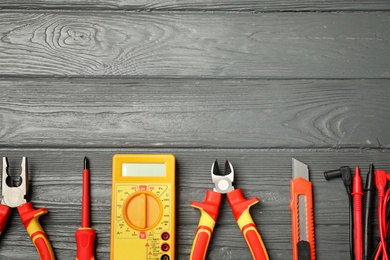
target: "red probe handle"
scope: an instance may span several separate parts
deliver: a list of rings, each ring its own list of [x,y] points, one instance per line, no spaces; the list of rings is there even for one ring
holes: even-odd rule
[[[11,210],[9,207],[2,204],[0,204],[0,236],[4,228],[7,223]]]
[[[227,193],[227,198],[232,210],[234,216],[248,245],[254,260],[268,260],[269,258],[266,248],[263,242],[259,232],[251,216],[249,211],[250,207],[258,202],[258,198],[254,198],[247,200],[243,195],[241,189],[238,188],[231,192]]]
[[[292,244],[293,260],[298,260],[298,243],[300,239],[299,232],[299,217],[298,213],[299,195],[302,195],[306,197],[306,222],[308,242],[310,245],[310,260],[316,260],[315,246],[314,225],[313,209],[312,188],[312,183],[304,178],[299,177],[290,181],[290,207],[292,215]]]
[[[94,248],[96,233],[92,228],[79,228],[75,233],[77,249],[76,260],[93,260],[95,259],[94,254],[95,249]]]
[[[197,230],[195,236],[190,256],[190,260],[204,260],[206,257],[207,250],[212,234],[218,215],[219,208],[222,197],[220,193],[209,190],[207,190],[205,200],[202,202],[192,202],[190,206],[197,208],[201,211],[201,215]]]
[[[34,209],[31,202],[26,203],[17,207],[22,221],[29,235],[37,250],[41,260],[54,260],[55,258],[53,250],[51,245],[46,234],[41,226],[39,222],[39,217],[47,213],[48,211],[46,208]]]
[[[363,194],[362,189],[362,179],[360,175],[360,169],[356,167],[355,171],[355,175],[353,178],[353,192],[352,194],[354,202],[354,242],[355,260],[362,260],[363,256],[363,231],[362,216],[363,212],[362,207],[362,198]]]

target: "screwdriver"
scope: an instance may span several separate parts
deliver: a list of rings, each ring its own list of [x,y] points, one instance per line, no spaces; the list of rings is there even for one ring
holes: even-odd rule
[[[75,234],[77,249],[76,260],[93,260],[95,259],[94,255],[95,251],[95,240],[96,234],[94,230],[90,226],[90,184],[89,163],[87,157],[84,157],[83,181],[82,188],[82,215],[81,228],[78,229]]]

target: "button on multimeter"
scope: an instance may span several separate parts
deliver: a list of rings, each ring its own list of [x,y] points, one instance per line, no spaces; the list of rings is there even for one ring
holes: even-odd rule
[[[151,259],[174,260],[175,243],[175,159],[173,155],[165,154],[118,154],[113,157],[112,201],[111,220],[111,241],[110,260],[117,260],[128,259],[131,247],[131,259],[143,260]]]

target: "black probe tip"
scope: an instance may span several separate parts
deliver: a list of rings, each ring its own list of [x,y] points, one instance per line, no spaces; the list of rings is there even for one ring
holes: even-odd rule
[[[84,169],[89,169],[89,162],[87,157],[85,155],[84,160]]]

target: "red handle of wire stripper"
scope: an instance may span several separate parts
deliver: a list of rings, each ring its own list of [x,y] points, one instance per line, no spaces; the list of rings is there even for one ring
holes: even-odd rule
[[[254,260],[268,260],[269,258],[266,248],[263,242],[259,232],[253,220],[249,211],[250,207],[258,202],[258,198],[254,198],[247,200],[243,195],[241,190],[239,188],[227,193],[227,198],[232,210],[234,216],[248,245]]]
[[[2,204],[0,204],[0,236],[4,228],[7,223],[11,210],[9,207]]]
[[[53,250],[51,245],[45,232],[41,226],[39,222],[39,217],[47,213],[48,211],[46,208],[34,209],[31,202],[26,203],[17,207],[22,221],[29,235],[37,250],[41,260],[53,260],[55,259]]]
[[[192,202],[190,206],[197,208],[201,211],[201,215],[197,230],[195,236],[190,256],[190,260],[202,260],[206,259],[207,250],[212,234],[218,215],[219,208],[222,197],[220,193],[209,190],[206,191],[206,196],[203,202]]]

